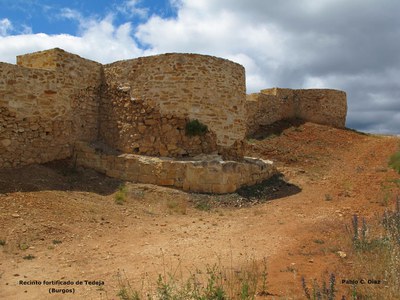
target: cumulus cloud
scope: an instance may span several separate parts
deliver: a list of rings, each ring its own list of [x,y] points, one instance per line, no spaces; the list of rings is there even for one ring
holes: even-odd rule
[[[130,23],[125,23],[118,26],[114,25],[112,16],[108,16],[100,20],[85,18],[75,11],[69,10],[63,10],[63,16],[77,20],[80,25],[80,34],[76,36],[68,34],[61,34],[51,35],[43,33],[0,36],[0,50],[1,60],[10,63],[14,63],[16,55],[58,47],[70,52],[78,54],[84,57],[104,63],[109,63],[117,60],[126,59],[142,55],[143,51],[137,45],[132,35],[132,28]]]

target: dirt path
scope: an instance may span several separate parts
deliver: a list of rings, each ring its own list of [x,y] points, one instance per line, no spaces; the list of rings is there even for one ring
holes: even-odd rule
[[[155,279],[158,273],[192,270],[214,264],[238,269],[252,259],[261,260],[266,256],[268,263],[268,286],[271,293],[289,299],[302,299],[300,275],[318,277],[330,266],[341,263],[336,252],[320,250],[329,247],[354,213],[367,216],[383,211],[385,191],[381,185],[386,182],[393,193],[396,187],[390,186],[389,179],[400,177],[387,167],[388,156],[397,150],[399,140],[391,137],[374,137],[307,123],[299,127],[287,129],[278,136],[252,142],[249,154],[274,160],[289,182],[301,188],[300,193],[244,208],[216,207],[209,211],[196,208],[193,200],[195,196],[176,190],[148,185],[128,184],[125,205],[115,205],[115,195],[121,183],[90,171],[80,174],[63,174],[54,166],[34,166],[12,171],[0,171],[0,239],[7,243],[0,247],[0,299],[117,299],[118,283],[117,272],[122,269],[133,286],[140,287],[144,277]],[[48,286],[19,285],[19,280],[72,280],[105,281],[103,286],[85,284],[76,287],[75,296],[48,295]],[[324,240],[323,245],[315,243],[316,240]],[[30,254],[35,258],[24,259]],[[219,196],[213,196],[217,202]]]

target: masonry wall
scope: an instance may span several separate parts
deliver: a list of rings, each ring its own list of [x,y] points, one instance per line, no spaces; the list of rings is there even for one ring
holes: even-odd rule
[[[340,128],[345,127],[347,108],[347,104],[346,93],[342,91],[329,89],[306,89],[304,90],[296,90],[294,99],[295,103],[295,109],[297,113],[297,117],[308,121],[320,124],[328,125]]]
[[[312,90],[270,89],[248,96],[246,101],[244,68],[240,65],[227,60],[210,56],[191,54],[167,54],[122,61],[104,66],[56,48],[17,57],[17,65],[0,63],[0,168],[45,162],[71,156],[76,141],[99,141],[121,152],[170,157],[193,156],[200,154],[222,154],[224,158],[234,159],[243,158],[243,140],[246,134],[250,134],[260,127],[282,119],[297,118],[338,127],[344,127],[347,107],[345,92],[333,90]],[[209,132],[203,136],[188,137],[184,132],[187,121],[197,119],[208,126]]]
[[[291,89],[273,88],[263,90],[259,93],[247,95],[246,107],[247,135],[250,135],[255,132],[261,127],[271,124],[277,121],[286,119],[297,118],[316,123],[328,125],[340,128],[345,127],[347,107],[346,93],[342,91],[329,89]]]
[[[203,153],[207,154],[212,153],[217,151],[216,136],[214,132],[209,132],[202,136],[187,136],[185,130],[188,119],[171,114],[162,114],[157,106],[149,103],[141,99],[132,98],[129,91],[110,85],[105,85],[103,89],[103,93],[100,112],[100,135],[99,139],[105,142],[108,146],[126,153],[133,153],[142,155],[172,157],[193,156]]]
[[[18,65],[0,63],[0,167],[12,167],[34,163],[41,163],[71,156],[75,140],[91,140],[97,136],[98,128],[98,99],[101,80],[101,65],[84,59],[59,49],[55,49],[18,57]]]
[[[228,147],[243,139],[246,133],[245,110],[245,81],[244,68],[240,65],[227,60],[209,56],[190,54],[165,54],[118,62],[104,66],[106,89],[106,95],[102,100],[100,119],[100,136],[107,144],[120,148],[132,149],[139,140],[147,140],[141,149],[139,145],[139,153],[164,153],[170,156],[174,156],[178,153],[198,152],[199,147],[203,149],[202,153],[214,152],[216,146]],[[203,140],[194,140],[197,146],[193,147],[192,142],[186,139],[182,131],[185,123],[193,119],[197,119],[208,126],[211,134]],[[118,91],[125,92],[122,109],[118,100],[122,95]],[[140,104],[142,113],[134,108]],[[148,118],[144,116],[145,112],[150,114]]]
[[[233,192],[242,186],[253,185],[269,178],[278,172],[272,162],[260,159],[247,157],[240,161],[226,161],[217,156],[212,156],[199,160],[182,160],[167,158],[151,157],[125,153],[118,155],[98,152],[95,148],[84,142],[76,142],[76,161],[77,165],[85,166],[106,174],[111,177],[114,177],[135,182],[153,184],[180,188],[186,191],[198,192],[215,193],[220,194]]]

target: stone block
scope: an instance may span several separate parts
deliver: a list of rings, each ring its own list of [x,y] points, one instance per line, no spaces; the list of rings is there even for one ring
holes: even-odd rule
[[[175,182],[175,180],[173,179],[161,179],[157,181],[157,184],[163,186],[174,186]]]

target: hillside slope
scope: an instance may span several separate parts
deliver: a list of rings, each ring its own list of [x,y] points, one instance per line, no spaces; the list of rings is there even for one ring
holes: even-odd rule
[[[19,280],[100,280],[105,282],[105,286],[85,285],[76,288],[75,299],[115,299],[119,288],[117,274],[119,269],[124,271],[132,286],[140,288],[144,277],[156,279],[159,272],[182,270],[183,276],[192,270],[216,263],[236,270],[250,258],[261,260],[266,256],[268,264],[268,291],[272,294],[290,299],[303,299],[300,277],[319,278],[328,271],[347,276],[344,270],[351,269],[351,256],[344,260],[335,253],[347,242],[343,232],[345,224],[350,224],[353,213],[371,218],[393,204],[393,199],[385,196],[399,194],[399,187],[390,180],[399,179],[399,174],[388,168],[388,157],[398,149],[400,139],[393,137],[375,136],[308,123],[279,124],[248,141],[247,155],[273,160],[291,188],[296,187],[296,191],[267,202],[260,198],[249,202],[241,193],[221,196],[190,194],[177,190],[149,185],[126,183],[124,188],[118,188],[124,183],[89,170],[72,170],[64,161],[12,170],[0,170],[0,237],[5,243],[0,249],[0,299],[48,299],[47,286],[20,286]],[[283,184],[270,188],[272,192],[286,188]],[[123,197],[123,205],[115,204],[116,197]],[[61,295],[53,295],[51,299],[68,299]],[[338,290],[345,290],[345,286],[338,285]],[[24,260],[30,253],[34,258]]]

